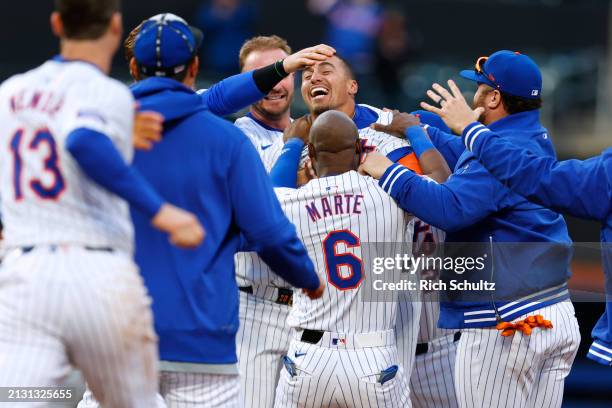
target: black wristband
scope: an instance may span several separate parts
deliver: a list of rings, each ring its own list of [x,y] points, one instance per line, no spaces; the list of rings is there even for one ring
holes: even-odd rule
[[[288,75],[283,66],[283,60],[280,60],[270,65],[253,71],[253,79],[257,87],[263,94],[267,94],[283,79]]]

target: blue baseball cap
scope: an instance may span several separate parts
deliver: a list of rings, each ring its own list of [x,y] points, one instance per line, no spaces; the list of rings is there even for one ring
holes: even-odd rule
[[[152,17],[144,22],[135,40],[134,47],[134,55],[140,71],[147,76],[159,76],[163,77],[175,75],[186,69],[187,65],[197,54],[203,38],[201,30],[191,26],[179,16],[169,13],[163,13]]]
[[[480,57],[477,61],[474,70],[465,70],[460,72],[460,75],[465,78],[479,83],[483,83],[502,92],[512,95],[525,98],[534,99],[541,96],[542,86],[542,78],[541,73],[536,63],[526,55],[516,52],[505,50],[494,52],[488,57]]]

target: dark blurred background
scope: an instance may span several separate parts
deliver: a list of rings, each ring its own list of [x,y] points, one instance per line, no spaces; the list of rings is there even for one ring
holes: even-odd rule
[[[612,85],[610,0],[293,0],[289,1],[257,0],[158,0],[136,1],[123,0],[124,20],[126,33],[144,19],[161,12],[174,12],[205,31],[205,39],[201,54],[203,69],[200,86],[204,87],[238,71],[238,50],[245,39],[258,34],[275,34],[285,37],[295,50],[322,42],[331,44],[351,62],[358,76],[360,86],[358,102],[410,111],[418,108],[418,102],[425,100],[425,92],[434,81],[457,80],[469,101],[475,89],[473,84],[458,78],[458,70],[472,68],[477,57],[502,49],[519,51],[533,57],[542,69],[544,81],[542,120],[548,128],[561,158],[596,155],[612,141],[611,89]],[[2,44],[0,79],[35,66],[57,53],[57,42],[50,32],[48,23],[52,0],[5,2],[0,18],[0,37]],[[612,407],[612,370],[584,359],[590,340],[590,330],[603,310],[603,304],[577,302],[576,307],[583,339],[580,351],[566,387],[565,407]],[[572,288],[597,292],[603,285],[603,276],[596,251],[581,251],[575,261]],[[576,242],[599,242],[598,224],[567,217],[572,236]],[[114,63],[113,76],[129,83],[128,70],[119,52]],[[297,92],[293,109],[294,117],[306,111]]]

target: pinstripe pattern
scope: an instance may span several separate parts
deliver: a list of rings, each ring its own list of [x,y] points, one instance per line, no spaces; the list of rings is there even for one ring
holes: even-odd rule
[[[276,408],[298,407],[302,408],[317,407],[396,407],[407,408],[411,407],[407,377],[401,366],[394,379],[382,384],[377,383],[377,376],[380,371],[398,362],[397,348],[393,346],[359,349],[345,349],[341,350],[314,345],[293,340],[289,349],[289,357],[295,357],[295,352],[306,353],[303,357],[294,358],[298,371],[296,377],[291,377],[285,368],[281,372],[275,404]]]
[[[348,230],[361,240],[361,246],[345,249],[363,260],[362,250],[372,250],[365,247],[365,243],[386,243],[397,246],[397,253],[412,245],[412,219],[401,210],[393,200],[383,192],[374,179],[362,176],[353,170],[341,175],[314,179],[298,190],[284,189],[277,189],[277,194],[286,214],[296,227],[321,279],[328,281],[323,246],[323,241],[331,231]],[[395,326],[396,316],[396,302],[363,302],[359,297],[360,290],[338,290],[329,283],[325,292],[321,299],[312,301],[299,291],[294,294],[294,302],[288,322],[291,327],[331,331],[343,333],[362,333],[388,330]],[[323,200],[334,207],[336,197],[341,197],[342,214],[333,210],[331,215],[325,216],[321,206]],[[309,217],[306,207],[313,204],[317,206],[322,218],[314,221]],[[362,196],[359,207],[360,213],[353,212],[354,204],[348,205],[352,210],[347,212],[346,198],[353,204],[357,196]]]
[[[437,327],[440,310],[439,301],[439,295],[436,291],[435,292],[421,293],[422,305],[417,343],[428,343],[428,352],[415,357],[414,365],[410,379],[411,397],[414,408],[434,408],[438,407],[453,408],[457,406],[454,383],[454,373],[456,345],[453,341],[454,330],[442,329]],[[414,243],[414,254],[436,255],[434,246],[444,242],[445,235],[443,231],[417,220],[415,224]],[[421,279],[439,280],[439,271],[426,271],[420,270]],[[398,320],[402,318],[402,308]]]
[[[517,332],[512,337],[502,337],[495,328],[462,330],[462,336],[457,349],[455,376],[459,406],[463,408],[480,407],[513,407],[546,408],[561,407],[565,377],[569,374],[580,340],[578,325],[571,302],[561,302],[530,313],[530,315],[539,314],[552,321],[554,328],[549,330],[534,329],[530,337]],[[518,320],[527,316],[521,316]]]
[[[296,227],[321,279],[327,279],[323,242],[330,232],[345,230],[359,238],[361,245],[343,248],[340,252],[349,252],[362,260],[365,250],[364,243],[397,243],[396,254],[412,242],[412,220],[384,193],[375,180],[352,171],[338,176],[331,176],[313,180],[298,190],[278,189],[277,194],[285,212]],[[381,406],[390,407],[410,407],[409,389],[396,344],[357,349],[341,349],[309,344],[293,339],[288,354],[298,366],[298,375],[291,378],[286,369],[282,369],[274,407],[317,407],[332,406],[363,407]],[[322,299],[310,300],[301,292],[294,292],[294,304],[289,315],[288,323],[291,327],[341,333],[350,334],[393,331],[396,323],[397,301],[365,302],[358,297],[365,287],[340,290],[328,282]],[[414,330],[404,332],[407,338],[403,345],[410,343],[413,357],[420,306],[419,302],[405,302],[404,306],[413,310],[411,326]],[[396,364],[401,368],[394,379],[383,384],[376,383],[380,371]],[[319,206],[320,219],[308,212],[307,205],[311,208]],[[329,203],[333,210],[325,211],[325,203]],[[355,200],[359,200],[358,211],[354,211]],[[296,351],[307,355],[295,355]],[[352,199],[353,205],[346,204]]]
[[[368,141],[366,145],[374,147],[380,152],[385,155],[387,155],[397,149],[410,146],[409,142],[406,140],[391,136],[387,133],[375,131],[369,127],[366,127],[358,130],[360,139]],[[364,104],[358,104],[368,108],[378,113],[379,117],[376,123],[386,125],[392,122],[393,116],[392,112],[386,112],[374,107]]]
[[[244,132],[251,141],[259,154],[266,169],[269,172],[280,155],[284,146],[283,139],[283,133],[284,132],[265,128],[248,116],[244,116],[235,120],[235,125]]]
[[[240,374],[242,396],[245,407],[262,408],[273,406],[275,391],[282,365],[282,357],[287,354],[290,340],[290,334],[286,322],[290,307],[284,305],[280,305],[240,291],[240,306],[239,313],[240,325],[236,340]]]
[[[453,342],[453,334],[440,337],[428,343],[428,349],[427,353],[416,356],[412,374],[410,378],[411,400],[414,408],[434,408],[438,407],[451,408],[458,407],[454,384],[454,368],[457,343]]]
[[[202,373],[164,372],[160,373],[160,392],[169,408],[238,408],[242,407],[240,395],[240,383],[238,375],[225,375]]]
[[[246,408],[272,408],[276,386],[282,365],[282,358],[287,352],[289,345],[289,329],[286,322],[289,311],[289,306],[277,304],[267,299],[274,299],[276,287],[289,288],[289,284],[277,275],[273,273],[255,252],[242,252],[235,255],[236,277],[239,286],[254,286],[254,295],[240,292],[240,305],[239,310],[240,324],[236,341],[243,403]],[[236,120],[235,125],[241,129],[251,141],[259,154],[268,173],[280,155],[284,145],[282,132],[265,128],[250,117],[246,116]]]
[[[88,251],[79,247],[62,247],[55,250],[41,246],[24,255],[14,250],[5,257],[0,272],[0,386],[59,386],[68,374],[72,363],[80,368],[95,394],[109,407],[151,407],[154,403],[157,384],[157,350],[150,309],[150,300],[135,266],[127,255]]]
[[[0,89],[0,124],[5,142],[0,149],[0,194],[3,198],[1,211],[5,228],[4,235],[6,247],[67,243],[72,243],[100,247],[112,247],[132,252],[133,234],[127,203],[83,175],[80,167],[64,147],[68,134],[78,128],[85,127],[107,135],[124,158],[130,163],[133,153],[131,140],[134,102],[129,90],[88,63],[80,62],[65,63],[50,61],[33,70],[14,77],[5,82]],[[57,163],[65,185],[63,192],[54,199],[42,199],[29,186],[30,180],[39,179],[44,187],[51,188],[56,178],[43,164],[51,152],[48,143],[40,143],[36,149],[28,148],[38,130],[48,128],[56,144],[58,159]],[[22,139],[18,150],[22,159],[21,180],[22,200],[15,200],[14,163],[14,154],[9,148],[10,140],[18,129],[23,129]],[[39,97],[38,107],[57,104],[60,108],[52,115],[42,113],[40,109],[11,110],[9,101],[13,98],[29,101]]]

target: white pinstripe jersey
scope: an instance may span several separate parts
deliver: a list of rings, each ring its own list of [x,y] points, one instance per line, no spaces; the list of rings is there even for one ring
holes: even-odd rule
[[[422,305],[417,343],[426,343],[443,336],[454,332],[454,330],[444,329],[438,328],[438,320],[440,312],[440,308],[438,292],[421,292],[423,304]],[[436,245],[443,245],[445,238],[445,232],[437,228],[433,227],[418,219],[415,219],[414,227],[413,252],[416,257],[423,253],[426,256],[434,254]],[[438,280],[440,271],[434,270],[421,270],[420,275],[422,279]]]
[[[284,146],[283,137],[283,130],[272,128],[258,121],[252,115],[248,114],[246,116],[239,118],[235,121],[235,125],[242,130],[253,144],[261,158],[267,171],[270,172],[273,166],[280,155]]]
[[[128,163],[132,157],[132,134],[134,101],[127,87],[108,77],[96,67],[84,62],[51,60],[37,68],[9,79],[0,88],[0,124],[3,141],[0,150],[0,191],[3,220],[5,224],[5,243],[7,247],[66,243],[119,248],[132,252],[133,234],[127,203],[98,185],[84,175],[65,147],[67,136],[76,128],[86,128],[108,135]]]
[[[355,111],[353,119],[358,129],[359,138],[364,142],[367,151],[376,150],[387,156],[393,152],[400,153],[394,160],[397,160],[412,151],[410,144],[407,140],[398,138],[383,132],[376,131],[370,128],[371,123],[377,123],[385,125],[391,123],[393,116],[393,112],[386,112],[382,110],[366,104],[356,104]],[[300,168],[303,168],[308,157],[308,151],[306,145],[302,151],[300,163]]]
[[[235,125],[242,130],[253,144],[261,158],[267,172],[270,172],[276,161],[280,155],[284,146],[283,137],[283,131],[269,127],[256,120],[249,114],[236,120]],[[273,286],[287,288],[291,286],[288,283],[274,273],[270,269],[255,252],[240,252],[235,255],[235,265],[237,282],[239,286]]]
[[[374,148],[383,154],[388,155],[392,152],[402,148],[406,148],[410,147],[410,143],[405,139],[401,139],[390,135],[386,133],[373,130],[369,126],[363,126],[370,121],[361,122],[358,117],[368,110],[379,116],[374,122],[385,125],[390,124],[393,118],[393,113],[384,111],[366,104],[358,104],[356,107],[355,120],[358,127],[359,134],[359,138],[366,141],[366,147],[370,147]]]
[[[312,301],[300,291],[294,293],[294,302],[288,320],[289,326],[307,329],[332,331],[344,333],[359,333],[390,330],[395,326],[397,303],[392,301],[364,302],[359,295],[363,281],[362,251],[372,251],[372,246],[364,247],[368,243],[392,243],[404,249],[412,247],[412,217],[399,208],[393,199],[380,188],[376,180],[351,171],[340,175],[314,179],[299,189],[277,189],[277,195],[286,214],[296,227],[300,237],[314,263],[319,277],[327,283],[323,298]]]

